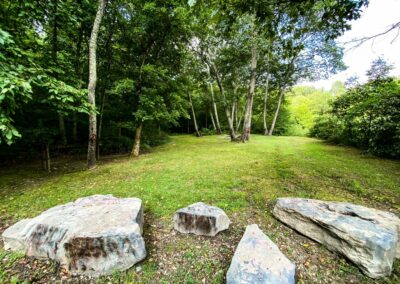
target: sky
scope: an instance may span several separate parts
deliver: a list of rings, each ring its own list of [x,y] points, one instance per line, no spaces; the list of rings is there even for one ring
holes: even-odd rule
[[[345,45],[344,61],[348,69],[332,76],[327,80],[312,82],[305,82],[300,85],[311,85],[318,88],[330,89],[333,82],[339,80],[344,82],[350,76],[356,75],[360,78],[360,82],[366,81],[365,73],[369,68],[373,60],[382,55],[389,63],[393,64],[395,68],[390,75],[396,76],[400,76],[400,36],[396,41],[392,42],[396,35],[396,31],[386,35],[378,38],[373,41],[368,41],[361,46],[353,49],[348,48],[351,46]],[[370,36],[382,32],[394,23],[400,21],[400,0],[370,0],[370,3],[364,11],[359,19],[352,22],[352,28],[337,40],[341,43],[347,42],[355,38],[360,38],[366,36]]]

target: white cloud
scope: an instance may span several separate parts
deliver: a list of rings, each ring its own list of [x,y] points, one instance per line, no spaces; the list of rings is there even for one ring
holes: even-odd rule
[[[332,76],[327,80],[315,82],[306,82],[301,85],[311,85],[317,87],[322,87],[329,89],[334,81],[339,80],[344,81],[349,77],[353,75],[359,76],[362,82],[366,80],[365,73],[369,68],[372,61],[379,56],[382,56],[395,66],[392,75],[396,76],[400,76],[400,36],[396,41],[392,42],[396,35],[396,31],[378,38],[373,41],[368,41],[359,47],[345,51],[344,60],[349,69]],[[343,36],[337,40],[341,43],[347,42],[355,38],[360,38],[366,36],[371,36],[384,31],[394,23],[400,21],[400,0],[371,0],[369,5],[362,14],[361,18],[353,22],[351,30],[347,31]]]

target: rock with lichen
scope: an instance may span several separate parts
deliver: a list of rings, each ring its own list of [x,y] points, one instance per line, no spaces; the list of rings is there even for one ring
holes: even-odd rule
[[[2,234],[5,249],[22,252],[29,256],[40,258],[49,258],[58,261],[64,270],[74,275],[78,274],[96,276],[109,274],[115,271],[126,270],[146,257],[146,252],[144,240],[142,236],[143,228],[143,212],[142,201],[137,198],[117,198],[111,195],[95,195],[79,199],[73,202],[51,208],[34,218],[22,220],[9,228]]]
[[[399,238],[400,230],[400,219],[392,213],[343,202],[330,202],[310,199],[292,198],[279,198],[273,210],[274,216],[281,221],[304,235],[324,245],[329,249],[343,255],[355,264],[368,276],[374,278],[387,276],[391,274],[393,262],[396,257],[400,257],[400,242]]]
[[[186,207],[181,209],[176,212],[173,220],[174,224],[174,228],[178,231],[182,233],[189,233],[199,235],[210,236],[214,236],[220,232],[229,228],[230,222],[228,217],[223,210],[217,207],[204,204],[203,202],[199,202]]]

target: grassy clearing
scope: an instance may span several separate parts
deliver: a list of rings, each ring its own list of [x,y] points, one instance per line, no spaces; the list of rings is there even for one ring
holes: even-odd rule
[[[354,149],[329,145],[314,139],[295,137],[273,137],[253,136],[251,142],[246,144],[231,143],[223,136],[197,138],[189,136],[172,137],[171,142],[135,160],[124,157],[116,158],[103,163],[94,171],[84,171],[84,162],[61,163],[57,165],[58,170],[51,174],[45,174],[28,168],[2,170],[0,180],[0,210],[3,223],[11,223],[22,218],[31,217],[50,207],[92,194],[113,194],[120,197],[138,197],[144,200],[147,226],[145,235],[150,256],[141,264],[142,271],[137,272],[135,268],[115,275],[110,279],[136,283],[222,283],[235,247],[246,225],[256,221],[264,230],[298,266],[299,283],[331,283],[337,281],[341,283],[376,283],[363,276],[358,270],[341,258],[327,251],[322,247],[284,227],[271,216],[270,211],[276,198],[288,196],[347,201],[400,213],[400,163],[364,155]],[[172,216],[175,210],[198,201],[203,201],[223,208],[234,223],[231,229],[212,239],[176,234],[172,229]],[[395,283],[400,280],[400,268],[397,260],[392,278],[378,281],[378,283]],[[4,260],[0,265],[0,270],[10,263]],[[72,167],[76,171],[68,172]]]

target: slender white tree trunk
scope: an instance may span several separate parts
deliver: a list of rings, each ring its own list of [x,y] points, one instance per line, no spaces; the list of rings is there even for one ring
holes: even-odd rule
[[[251,75],[249,88],[246,102],[246,106],[244,118],[243,131],[241,137],[241,141],[244,142],[249,140],[250,138],[251,127],[252,113],[254,94],[255,90],[256,78],[257,58],[258,56],[257,51],[255,47],[252,48],[251,67]]]
[[[267,103],[269,92],[269,74],[267,74],[265,89],[264,99],[263,104],[263,133],[264,135],[268,135],[268,130],[266,117],[267,115]]]
[[[237,95],[237,91],[238,87],[235,83],[234,86],[234,100],[232,104],[232,110],[231,112],[232,122],[235,129],[235,124],[237,127],[237,99],[238,101]]]
[[[236,131],[239,132],[240,132],[240,128],[242,123],[243,117],[243,115],[245,111],[246,105],[244,105],[242,109],[242,111],[240,111],[239,117],[236,117],[237,122],[236,125]]]
[[[282,89],[280,89],[279,92],[279,98],[278,103],[273,119],[271,126],[268,133],[269,136],[272,136],[275,126],[279,113],[281,105],[283,99],[284,93]]]
[[[212,67],[215,75],[219,90],[221,94],[223,101],[224,108],[228,123],[228,127],[229,127],[231,141],[235,141],[237,140],[235,130],[233,126],[233,122],[226,97],[225,94],[221,79],[217,69],[215,65],[211,63],[211,69]]]
[[[198,128],[195,112],[193,104],[192,99],[190,92],[188,92],[189,100],[191,108],[192,114],[192,118],[194,123],[195,133],[197,137],[200,137],[201,135],[198,129]]]
[[[211,109],[209,113],[210,115],[214,131],[218,131],[217,130],[214,118]]]
[[[104,12],[106,4],[106,0],[98,0],[98,8],[94,22],[91,34],[89,46],[89,73],[88,96],[88,100],[91,105],[95,108],[95,95],[97,79],[97,65],[96,58],[97,40],[101,22]],[[88,147],[87,164],[89,169],[96,167],[96,151],[97,129],[97,125],[96,114],[93,110],[89,115],[89,136]]]
[[[215,101],[214,92],[213,84],[211,82],[209,83],[212,100],[212,103],[215,117],[216,129],[217,133],[220,134],[221,134],[221,129],[219,119],[218,111],[217,106]]]

